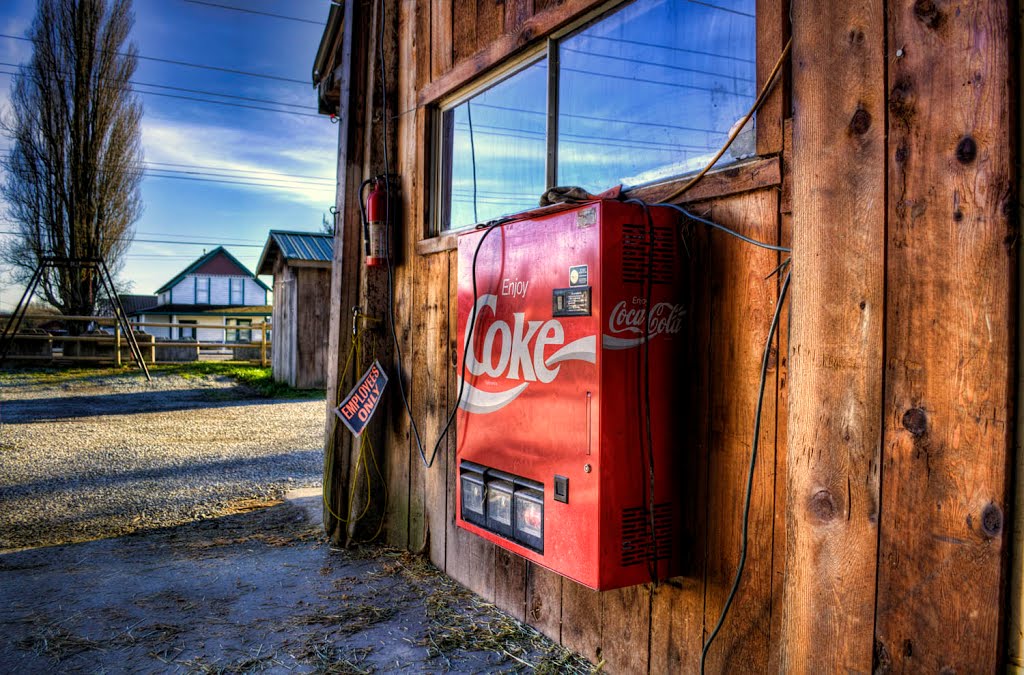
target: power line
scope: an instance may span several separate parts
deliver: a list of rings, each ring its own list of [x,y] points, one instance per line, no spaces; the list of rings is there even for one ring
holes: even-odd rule
[[[319,26],[323,26],[323,22],[307,19],[242,8],[240,7],[225,5],[209,2],[202,0],[183,0],[187,3],[201,5],[244,13],[264,16],[267,17],[311,24]]]
[[[572,39],[602,40],[635,45],[644,47],[692,54],[727,60],[731,60],[754,64],[756,60],[736,56],[719,54],[700,50],[695,50],[665,45],[654,44],[647,42],[632,40],[628,39],[586,34],[584,33]]]
[[[623,124],[634,126],[647,126],[713,134],[720,136],[728,136],[727,132],[717,130],[677,125],[616,118],[565,113],[559,110],[559,118],[563,117],[610,123]],[[475,107],[489,108],[546,117],[548,113],[544,111],[540,111],[517,108],[509,106],[501,106],[492,104],[474,103]]]
[[[248,106],[244,103],[232,103],[225,100],[214,100],[211,98],[198,98],[195,96],[183,96],[179,94],[167,94],[156,91],[143,91],[140,89],[132,89],[132,91],[149,96],[162,96],[166,98],[179,98],[185,100],[192,100],[202,103],[211,103],[217,106],[225,106],[229,108],[241,108],[253,111],[263,111],[269,113],[279,113],[282,115],[296,115],[300,117],[309,117],[322,118],[325,116],[312,113],[297,113],[293,111],[285,111],[274,108],[264,108],[260,106]],[[16,77],[25,77],[24,73],[12,73],[8,71],[0,71],[0,75],[8,75]],[[104,88],[117,89],[121,88],[108,85]],[[223,94],[214,94],[218,96]]]
[[[133,238],[131,242],[148,243],[156,243],[178,245],[216,246],[222,245],[222,241],[214,240],[200,241],[196,240],[192,241],[176,241],[157,239]],[[250,244],[232,243],[231,246],[236,247],[263,248],[263,244]],[[25,233],[13,231],[0,231],[0,234],[9,235],[22,235]]]
[[[305,174],[294,174],[264,170],[242,169],[236,169],[224,166],[197,165],[184,163],[159,162],[146,160],[142,162],[142,168],[171,173],[183,173],[193,175],[208,175],[255,180],[272,181],[277,177],[298,178],[311,179],[326,186],[335,184],[335,179]],[[176,169],[163,169],[162,166],[179,167],[190,169],[209,169],[236,172],[232,174],[215,174],[203,172],[187,171]],[[12,148],[2,148],[0,152],[0,157],[10,157],[12,153]],[[284,181],[290,183],[299,181]],[[301,184],[306,184],[304,180]]]
[[[145,177],[158,178],[163,178],[203,182],[252,186],[295,190],[301,187],[311,187],[327,189],[332,186],[310,183],[302,183],[298,182],[290,183],[264,183],[224,180],[212,178],[203,178],[187,176],[169,175],[151,173],[152,170],[146,170],[142,172]]]
[[[292,174],[272,171],[241,169],[233,169],[229,167],[221,166],[208,166],[187,164],[150,161],[146,161],[146,164],[155,165],[174,166],[190,168],[207,169],[224,170],[242,172],[256,174],[267,174],[290,177],[303,178],[310,178],[333,182],[337,182],[332,178],[325,178],[321,176],[298,174]]]
[[[113,52],[118,56],[133,56],[139,59],[207,70],[223,72],[251,77],[302,84],[311,87],[311,81],[239,70],[205,64],[200,64],[164,58],[147,56],[139,54],[130,54],[123,52]],[[30,42],[36,42],[30,38],[1,33],[0,38],[4,38]]]
[[[688,72],[710,77],[716,77],[753,83],[754,79],[752,78],[692,68],[670,64],[659,63],[646,60],[610,55],[565,47],[561,47],[560,52],[569,52],[582,55],[595,57],[637,64],[644,66],[651,66],[683,72]]]
[[[184,92],[262,103],[312,110],[316,110],[316,106],[311,106],[286,102],[277,100],[251,97],[180,87],[130,80],[126,82],[132,85],[158,88]],[[0,66],[12,67],[17,68],[27,67],[27,64],[21,64],[5,62],[0,62]],[[59,75],[69,76],[69,73],[56,70],[50,71]]]
[[[143,169],[135,171],[145,177],[158,178],[164,178],[214,183],[232,184],[295,190],[304,187],[320,188],[326,190],[333,187],[333,182],[318,183],[304,180],[262,178],[258,176],[251,176],[194,172],[178,171],[170,169],[144,168]],[[222,180],[217,178],[204,178],[199,176],[218,176],[233,178],[250,179],[247,181]],[[0,162],[0,164],[7,164],[10,159]],[[175,173],[189,174],[187,175],[168,175]],[[263,182],[250,182],[252,181],[265,181]]]

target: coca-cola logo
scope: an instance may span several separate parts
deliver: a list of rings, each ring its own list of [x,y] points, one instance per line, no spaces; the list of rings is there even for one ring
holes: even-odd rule
[[[631,305],[624,300],[619,302],[610,313],[608,325],[609,332],[603,335],[602,346],[607,349],[618,350],[631,348],[641,344],[648,339],[652,339],[662,334],[672,335],[677,333],[682,329],[685,309],[682,305],[665,302],[654,303],[650,311],[650,319],[644,303],[635,299]],[[644,336],[645,329],[650,331]]]
[[[518,381],[522,383],[505,390],[490,392],[479,389],[468,382],[463,383],[464,392],[459,405],[465,410],[476,413],[489,413],[500,409],[512,402],[533,382],[550,383],[557,377],[563,362],[573,360],[596,363],[596,336],[587,336],[566,344],[563,326],[558,320],[528,321],[524,312],[512,313],[512,324],[500,318],[494,319],[484,332],[479,354],[477,353],[478,331],[484,323],[482,317],[487,309],[492,314],[496,313],[498,296],[486,293],[478,298],[467,321],[467,328],[472,325],[472,331],[466,335],[463,347],[466,357],[465,368],[471,375]],[[544,357],[548,348],[564,345],[549,356]]]

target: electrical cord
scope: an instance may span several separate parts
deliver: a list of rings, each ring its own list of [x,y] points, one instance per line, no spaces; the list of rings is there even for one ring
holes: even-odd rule
[[[441,444],[448,434],[464,395],[469,340],[465,341],[458,395],[428,459],[407,395],[402,377],[403,367],[403,358],[395,327],[394,314],[394,276],[392,259],[386,255],[388,275],[388,321],[395,351],[399,392],[411,426],[418,453],[425,467],[431,468]],[[386,21],[386,12],[384,0],[380,0],[380,31],[378,43],[378,52],[381,77],[384,171],[385,190],[389,198],[385,200],[385,226],[387,250],[391,251],[391,234],[393,226],[390,216],[390,176],[387,139],[389,117],[387,107],[386,65],[383,46]],[[478,255],[483,243],[491,232],[505,221],[497,220],[482,226],[478,225],[478,229],[487,228],[478,242],[474,253],[472,267],[473,297],[477,298],[477,277],[476,272]],[[362,191],[368,181],[364,181],[360,188],[360,205],[362,220],[366,223],[366,215],[363,209]],[[472,335],[476,319],[475,310],[471,315],[466,335]]]
[[[725,226],[697,215],[676,204],[660,202],[652,205],[668,207],[681,213],[688,218],[701,223],[730,235],[752,245],[769,250],[788,253],[792,253],[790,248],[766,243],[755,240]],[[640,201],[638,200],[628,200],[631,201]]]
[[[673,201],[698,183],[724,154],[755,113],[762,105],[773,88],[782,65],[790,52],[792,44],[792,37],[787,42],[754,103],[746,114],[731,131],[725,143],[700,172],[678,189],[662,200],[668,202]]]
[[[707,655],[714,640],[724,624],[727,614],[736,595],[743,573],[747,556],[748,544],[749,517],[752,494],[752,487],[758,450],[764,394],[772,342],[777,331],[782,306],[786,297],[792,272],[788,270],[783,281],[763,353],[758,391],[758,399],[755,412],[753,435],[742,520],[742,540],[739,560],[733,582],[717,623],[703,646],[700,661],[700,674],[704,674]]]

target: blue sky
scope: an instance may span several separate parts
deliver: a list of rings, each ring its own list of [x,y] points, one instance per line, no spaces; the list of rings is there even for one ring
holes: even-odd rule
[[[140,60],[134,81],[211,92],[200,94],[140,85],[135,89],[301,113],[271,112],[144,94],[143,142],[147,173],[179,178],[146,177],[141,188],[146,211],[136,225],[136,239],[129,251],[122,277],[133,283],[133,292],[149,294],[206,250],[222,244],[253,270],[269,229],[318,230],[334,198],[337,127],[315,111],[316,99],[309,76],[329,6],[328,0],[209,0],[214,3],[315,21],[309,23],[238,12],[184,0],[136,0],[133,39],[142,55],[299,80],[291,82]],[[24,36],[37,9],[35,0],[3,0],[0,4],[0,33]],[[31,57],[31,43],[0,37],[0,63],[24,63]],[[0,272],[0,309],[11,310],[20,295],[5,272]],[[0,107],[6,108],[13,77],[0,74]],[[285,103],[295,107],[212,96],[212,92]],[[200,245],[146,242],[142,239],[209,242]],[[0,137],[0,148],[9,148],[9,140]],[[264,184],[259,186],[210,181]],[[0,71],[16,70],[0,64]]]

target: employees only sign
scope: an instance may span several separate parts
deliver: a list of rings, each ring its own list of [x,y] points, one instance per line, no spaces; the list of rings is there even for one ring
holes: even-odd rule
[[[387,383],[389,379],[376,359],[360,380],[338,406],[334,412],[356,437],[360,436],[376,411]]]

